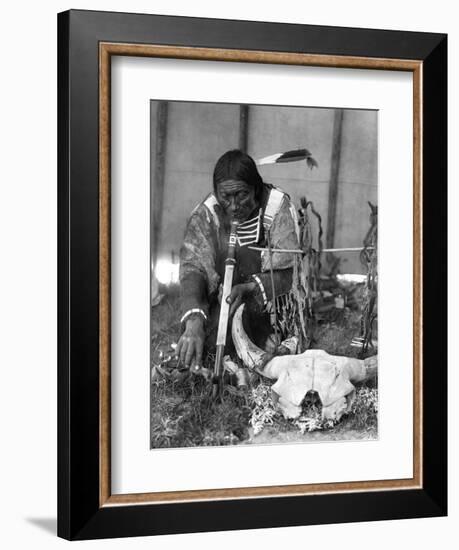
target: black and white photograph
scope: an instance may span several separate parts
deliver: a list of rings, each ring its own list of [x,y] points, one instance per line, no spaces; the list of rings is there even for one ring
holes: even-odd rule
[[[428,550],[457,539],[459,516],[459,399],[459,351],[455,343],[459,328],[459,161],[459,108],[459,28],[453,2],[387,0],[380,8],[364,0],[317,2],[263,2],[194,0],[38,2],[7,3],[2,11],[3,81],[0,91],[2,143],[0,221],[2,239],[0,363],[2,367],[1,547],[10,550],[63,550],[72,540],[94,550],[154,550],[319,549],[385,550],[398,547]]]
[[[151,307],[151,388],[150,449],[210,446],[354,441],[362,444],[378,437],[378,110],[360,109],[150,100]]]

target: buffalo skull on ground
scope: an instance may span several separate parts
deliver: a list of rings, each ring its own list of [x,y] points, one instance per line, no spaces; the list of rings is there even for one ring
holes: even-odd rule
[[[355,384],[377,376],[377,355],[362,360],[348,357],[331,355],[322,350],[308,350],[298,355],[278,355],[274,356],[260,349],[249,339],[243,326],[242,319],[244,304],[242,304],[235,313],[232,324],[232,335],[237,354],[245,366],[250,370],[256,371],[263,376],[276,381],[272,386],[272,390],[278,399],[278,405],[286,418],[298,418],[301,414],[303,401],[309,392],[318,392],[322,405],[322,419],[327,420],[339,420],[344,413],[349,411],[355,396]],[[291,353],[291,349],[284,347],[284,353]]]

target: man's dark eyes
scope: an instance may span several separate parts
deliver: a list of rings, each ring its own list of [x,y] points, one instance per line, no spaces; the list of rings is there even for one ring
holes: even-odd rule
[[[220,194],[220,200],[224,202],[228,202],[230,201],[230,197],[235,196],[236,199],[240,201],[243,200],[247,199],[249,195],[249,193],[245,192],[240,192],[235,195],[231,195],[229,196],[224,194]]]

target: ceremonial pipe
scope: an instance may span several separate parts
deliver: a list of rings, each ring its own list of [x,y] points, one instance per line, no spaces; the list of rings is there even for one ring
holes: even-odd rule
[[[227,257],[225,261],[225,271],[222,295],[221,299],[219,321],[216,345],[216,355],[214,367],[213,384],[213,397],[215,398],[221,393],[222,379],[222,364],[224,351],[226,343],[226,339],[229,317],[230,304],[226,301],[231,294],[233,279],[233,275],[236,262],[235,254],[237,239],[237,231],[238,221],[232,221],[231,226],[228,247]]]

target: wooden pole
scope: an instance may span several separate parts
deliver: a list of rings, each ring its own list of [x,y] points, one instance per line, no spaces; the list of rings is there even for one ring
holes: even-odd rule
[[[151,154],[151,159],[155,158],[155,169],[150,171],[150,187],[151,191],[150,196],[151,230],[151,253],[153,266],[155,264],[160,243],[164,195],[165,171],[167,136],[168,106],[168,101],[159,101],[157,102],[151,102],[150,115],[151,119],[151,139],[153,136],[153,127],[154,107],[156,103],[156,118],[155,141],[151,140],[150,144]]]
[[[336,109],[334,113],[333,136],[332,145],[331,171],[328,198],[328,212],[327,223],[326,244],[327,248],[333,248],[335,239],[336,219],[340,164],[341,156],[343,127],[344,109]]]
[[[356,247],[334,248],[328,248],[322,249],[322,252],[331,252],[329,253],[338,252],[355,252],[365,250],[363,249],[372,250],[376,247],[368,246],[370,247]],[[271,249],[276,253],[284,253],[305,255],[305,252],[301,249],[280,249],[274,248],[276,249]],[[252,250],[263,251],[267,251],[272,250],[268,247],[247,246],[247,248]]]
[[[239,149],[244,152],[247,152],[248,142],[248,132],[249,110],[249,106],[247,105],[241,104],[239,108],[240,121],[239,128]]]

